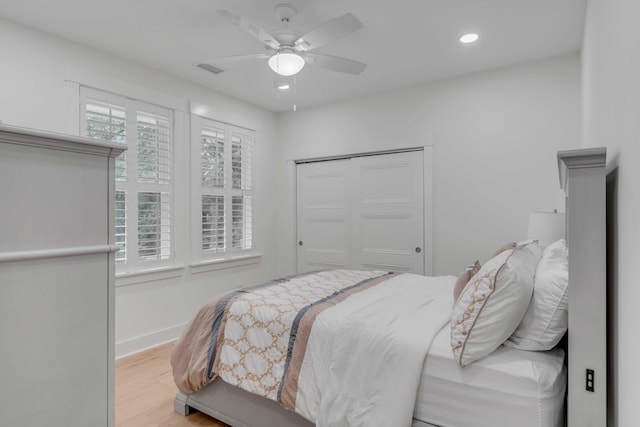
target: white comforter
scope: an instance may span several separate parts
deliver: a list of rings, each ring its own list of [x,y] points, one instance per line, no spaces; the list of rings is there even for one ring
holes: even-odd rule
[[[320,426],[407,427],[411,425],[414,404],[424,362],[434,336],[449,321],[455,277],[431,277],[380,271],[332,270],[291,276],[240,289],[215,297],[201,308],[174,347],[171,360],[176,385],[184,393],[194,393],[218,377],[230,384],[280,403],[283,407],[293,410]]]
[[[414,404],[424,362],[433,338],[450,319],[452,303],[452,289],[456,277],[431,277],[403,274],[366,291],[353,295],[338,305],[324,311],[315,320],[300,373],[295,410],[321,427],[358,426],[411,426]]]

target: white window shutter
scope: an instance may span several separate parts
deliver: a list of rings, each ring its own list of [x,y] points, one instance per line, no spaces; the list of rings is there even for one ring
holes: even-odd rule
[[[161,115],[139,111],[137,111],[137,155],[138,177],[138,182],[147,182],[161,184],[170,184],[171,156],[170,148],[171,132],[169,118]]]
[[[231,138],[232,144],[232,171],[233,189],[251,190],[252,186],[253,152],[253,143],[252,138],[248,135],[234,131]]]
[[[225,216],[224,195],[202,195],[202,247],[203,251],[215,253],[225,251]]]
[[[232,161],[232,216],[231,222],[232,236],[232,241],[231,245],[233,250],[247,250],[253,248],[252,176],[253,174],[253,133],[240,128],[231,127]]]
[[[115,254],[116,264],[126,263],[127,259],[127,232],[126,234],[127,222],[126,192],[122,190],[117,190],[115,193],[115,242],[121,249]]]
[[[253,221],[254,217],[253,206],[253,168],[254,132],[200,117],[194,116],[192,121],[194,160],[200,162],[200,171],[194,171],[194,177],[199,185],[200,197],[200,205],[193,208],[201,210],[200,224],[201,254],[202,259],[212,258],[221,259],[238,256],[237,252],[254,250]]]
[[[138,192],[138,256],[141,261],[163,260],[169,258],[171,251],[170,199],[168,193],[160,192]]]
[[[223,128],[209,127],[201,129],[201,176],[202,180],[201,185],[207,188],[225,188],[225,132]]]
[[[127,140],[126,123],[126,110],[124,106],[112,104],[94,99],[87,98],[85,113],[86,127],[86,136],[92,138],[126,144]],[[126,181],[127,175],[127,153],[126,151],[116,158],[115,173],[117,181]]]
[[[232,248],[239,250],[252,249],[252,196],[232,196],[232,218],[231,222],[232,232]]]
[[[172,197],[173,189],[172,177],[173,111],[162,107],[81,86],[80,96],[83,104],[81,122],[85,136],[127,144],[129,150],[116,159],[116,193],[115,226],[116,242],[122,249],[115,254],[119,272],[135,272],[161,265],[171,264],[173,257]]]

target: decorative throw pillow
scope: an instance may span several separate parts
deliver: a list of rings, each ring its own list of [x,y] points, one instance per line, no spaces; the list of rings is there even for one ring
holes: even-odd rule
[[[537,268],[534,283],[534,288],[532,300],[520,325],[504,345],[522,350],[537,351],[542,351],[551,349],[557,345],[568,328],[568,248],[565,240],[561,239],[550,244],[544,251]]]
[[[533,290],[534,277],[537,265],[542,255],[542,251],[536,241],[528,244],[503,251],[486,263],[467,285],[454,306],[451,323],[451,343],[455,358],[459,366],[463,367],[488,355],[505,342],[521,322],[529,305]]]
[[[501,253],[508,250],[513,249],[518,245],[516,242],[511,242],[506,244],[493,253],[492,258],[495,257]]]
[[[476,273],[480,270],[481,266],[477,259],[474,263],[466,267],[464,271],[459,276],[454,288],[454,304],[458,298],[462,291],[466,285]]]

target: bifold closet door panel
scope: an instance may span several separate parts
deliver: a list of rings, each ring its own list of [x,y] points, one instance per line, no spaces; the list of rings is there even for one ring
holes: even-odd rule
[[[424,275],[424,200],[423,156],[420,151],[352,158],[352,167],[354,183],[352,197],[352,267],[359,269],[379,269],[409,272]]]
[[[350,189],[351,181],[349,168],[351,163],[349,159],[302,164],[297,164],[297,270],[300,272],[324,269],[342,268],[349,266],[350,238]]]

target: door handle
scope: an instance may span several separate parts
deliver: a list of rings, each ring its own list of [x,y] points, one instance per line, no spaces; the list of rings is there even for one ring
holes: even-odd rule
[[[298,242],[299,246],[303,246],[303,241],[300,241]]]
[[[416,247],[415,250],[416,253],[420,253],[422,249],[420,247]]]

